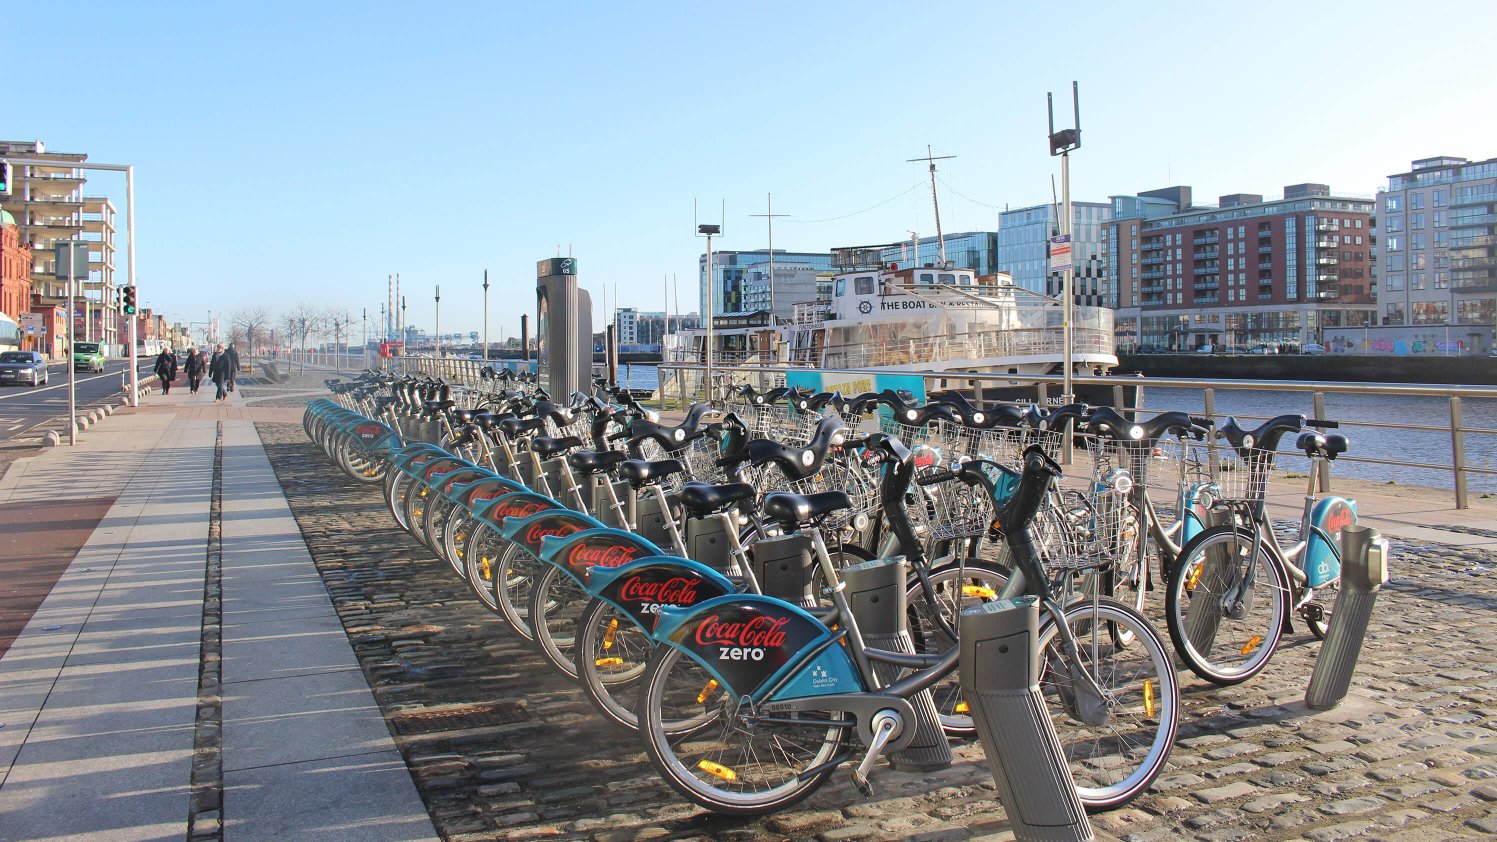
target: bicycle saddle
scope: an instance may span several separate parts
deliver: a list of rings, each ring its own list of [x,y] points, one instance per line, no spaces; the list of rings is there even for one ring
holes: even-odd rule
[[[772,492],[766,496],[762,506],[763,514],[792,531],[804,524],[811,524],[835,512],[851,508],[852,503],[848,493],[841,491],[827,491],[804,495],[787,492]]]
[[[618,464],[618,473],[621,478],[628,481],[637,489],[683,471],[684,467],[680,461],[675,459],[664,459],[651,462],[643,460],[631,459]]]
[[[491,412],[485,411],[476,413],[472,416],[472,422],[477,425],[480,429],[487,431],[496,427],[506,416]]]
[[[740,482],[720,484],[710,484],[691,481],[684,486],[679,496],[682,506],[694,514],[700,516],[724,510],[739,502],[752,499],[758,494],[752,485]]]
[[[471,423],[475,416],[481,412],[481,410],[473,409],[454,409],[451,414],[455,421],[461,424],[466,424]]]
[[[510,438],[516,438],[544,427],[545,422],[544,418],[529,418],[505,417],[498,423],[502,434]]]
[[[581,450],[569,454],[567,458],[569,466],[577,473],[583,476],[589,476],[607,471],[627,459],[627,454],[619,451],[603,450]]]
[[[581,447],[583,443],[579,437],[575,436],[556,437],[538,436],[531,440],[530,445],[531,450],[538,454],[543,460],[572,449]]]
[[[1232,447],[1240,452],[1256,448],[1269,451],[1277,450],[1280,439],[1287,433],[1297,433],[1304,429],[1305,416],[1285,414],[1270,419],[1256,429],[1246,430],[1240,426],[1235,417],[1230,417],[1218,428],[1217,435],[1228,442]]]
[[[1296,447],[1305,452],[1307,456],[1323,456],[1329,460],[1333,460],[1348,449],[1349,443],[1345,436],[1338,434],[1324,434],[1317,432],[1307,432],[1300,435],[1296,442]]]

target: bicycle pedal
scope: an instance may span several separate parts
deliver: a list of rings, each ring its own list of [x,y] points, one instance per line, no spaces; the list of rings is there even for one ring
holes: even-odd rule
[[[868,778],[855,769],[851,775],[854,785],[862,796],[867,799],[871,799],[874,795],[874,790]]]

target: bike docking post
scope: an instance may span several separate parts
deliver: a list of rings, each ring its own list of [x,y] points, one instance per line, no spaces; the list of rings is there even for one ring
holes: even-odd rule
[[[1369,527],[1352,525],[1342,529],[1341,536],[1343,552],[1340,588],[1322,647],[1315,663],[1305,698],[1307,707],[1313,710],[1331,710],[1345,699],[1362,649],[1370,618],[1380,587],[1388,581],[1388,543],[1377,531]]]
[[[1000,796],[1017,839],[1050,842],[1078,842],[1095,839],[1039,688],[1039,601],[1027,596],[987,603],[964,610],[959,619],[960,654],[959,671],[960,684],[988,758]]]
[[[754,573],[763,594],[781,599],[803,608],[812,608],[818,604],[813,589],[813,570],[817,562],[810,538],[800,532],[785,536],[760,540],[753,545],[753,559]]]
[[[868,647],[912,654],[916,652],[907,627],[907,587],[909,564],[903,556],[864,562],[843,569],[840,574],[848,590],[851,612]],[[927,688],[910,699],[916,718],[916,733],[908,746],[890,755],[890,766],[904,772],[925,772],[948,768],[952,763],[952,757],[931,692]],[[896,665],[873,661],[872,668],[879,686],[886,686],[899,678],[903,670]]]

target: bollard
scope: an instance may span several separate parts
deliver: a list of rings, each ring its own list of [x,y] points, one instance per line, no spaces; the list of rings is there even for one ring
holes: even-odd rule
[[[1388,543],[1371,527],[1353,525],[1343,528],[1341,535],[1343,552],[1340,587],[1322,648],[1316,660],[1305,698],[1307,706],[1314,710],[1331,710],[1345,699],[1363,645],[1371,614],[1381,585],[1388,581]]]
[[[844,568],[840,573],[848,591],[850,608],[865,642],[869,647],[911,654],[916,651],[907,628],[907,604],[906,585],[909,573],[908,561],[901,557],[871,560]],[[891,767],[904,772],[925,772],[948,768],[952,763],[952,755],[943,730],[931,691],[926,689],[910,699],[916,718],[916,733],[908,746],[890,755]],[[904,670],[898,666],[873,660],[872,669],[879,686],[886,686],[899,678]]]
[[[817,603],[813,590],[812,582],[816,559],[808,536],[797,533],[781,537],[762,539],[753,545],[753,570],[763,594],[781,599],[804,608],[815,607]]]
[[[986,752],[1000,796],[1017,839],[1074,842],[1095,839],[1038,686],[1040,665],[1037,644],[1039,629],[1039,602],[1032,596],[994,601],[967,609],[960,615],[960,682]]]

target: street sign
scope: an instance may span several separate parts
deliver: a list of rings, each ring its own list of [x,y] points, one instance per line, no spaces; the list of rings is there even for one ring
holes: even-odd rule
[[[87,242],[78,240],[57,242],[54,248],[55,258],[54,277],[59,280],[87,280],[89,273],[89,247]]]
[[[1073,264],[1072,257],[1072,245],[1070,235],[1059,235],[1050,238],[1049,252],[1050,262],[1050,272],[1060,272],[1072,268]]]
[[[29,327],[40,327],[43,323],[42,313],[33,312],[24,312],[19,315],[19,324]]]

